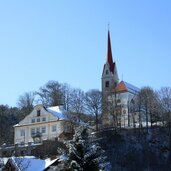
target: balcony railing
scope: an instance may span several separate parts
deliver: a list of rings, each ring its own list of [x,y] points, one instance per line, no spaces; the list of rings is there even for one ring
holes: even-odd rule
[[[31,136],[32,138],[37,137],[42,137],[42,133],[40,132],[35,132],[31,133]]]

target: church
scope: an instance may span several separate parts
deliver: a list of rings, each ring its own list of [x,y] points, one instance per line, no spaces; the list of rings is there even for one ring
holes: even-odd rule
[[[103,105],[102,124],[103,128],[112,127],[120,127],[124,128],[131,127],[135,127],[138,122],[138,116],[134,110],[132,110],[132,106],[134,105],[135,99],[139,91],[139,88],[131,84],[124,81],[119,81],[119,76],[118,74],[116,62],[113,60],[111,42],[110,37],[110,33],[108,30],[107,47],[107,52],[106,61],[103,68],[101,82],[102,80],[102,87]]]

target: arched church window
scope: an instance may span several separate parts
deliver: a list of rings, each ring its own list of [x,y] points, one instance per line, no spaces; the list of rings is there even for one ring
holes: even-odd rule
[[[135,103],[133,99],[132,99],[130,103],[130,111],[131,113],[134,112],[134,108],[135,106],[134,105]]]
[[[121,103],[121,100],[119,98],[117,101],[117,104]]]
[[[109,86],[109,81],[106,81],[105,83],[105,87],[108,88]]]

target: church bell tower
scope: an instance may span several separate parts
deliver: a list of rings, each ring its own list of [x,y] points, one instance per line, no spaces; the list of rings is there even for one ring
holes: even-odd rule
[[[111,45],[110,37],[110,33],[108,30],[107,50],[106,63],[104,65],[102,75],[102,91],[103,95],[104,93],[109,91],[115,88],[117,85],[119,81],[119,80],[116,64],[117,63],[113,62],[112,52]]]

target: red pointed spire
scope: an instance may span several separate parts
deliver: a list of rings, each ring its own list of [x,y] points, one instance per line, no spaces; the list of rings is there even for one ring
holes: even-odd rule
[[[112,55],[111,43],[110,38],[110,33],[108,29],[108,39],[107,52],[107,56],[106,63],[108,63],[110,67],[110,70],[113,74],[114,72],[114,65]]]

